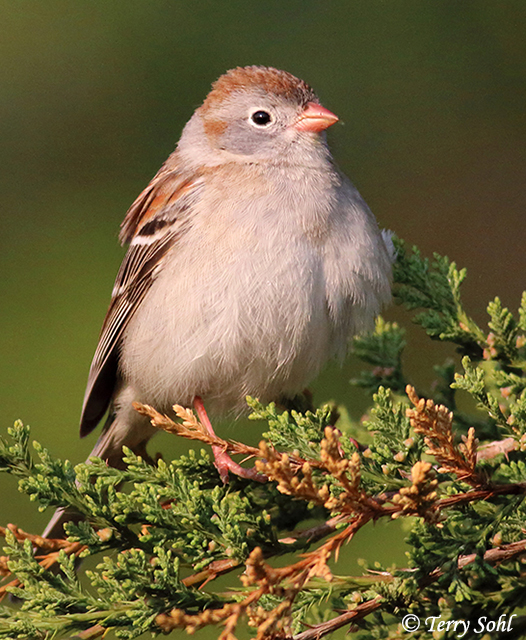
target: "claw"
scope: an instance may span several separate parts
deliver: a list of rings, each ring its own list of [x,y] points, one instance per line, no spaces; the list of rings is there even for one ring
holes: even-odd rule
[[[255,468],[247,469],[242,467],[232,459],[228,453],[221,446],[212,446],[215,461],[214,463],[220,475],[222,482],[227,485],[229,478],[229,471],[236,475],[244,478],[261,482],[267,482],[268,478],[264,475],[257,472]],[[202,400],[199,396],[196,396],[193,403],[199,419],[210,435],[216,437],[215,433],[208,416]]]

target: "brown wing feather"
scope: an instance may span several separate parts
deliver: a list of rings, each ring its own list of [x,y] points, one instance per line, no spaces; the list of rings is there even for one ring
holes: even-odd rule
[[[112,299],[102,327],[98,345],[90,369],[80,423],[80,432],[83,437],[93,430],[105,413],[111,401],[118,375],[118,357],[121,338],[128,323],[143,300],[155,279],[161,261],[188,226],[188,218],[185,214],[198,195],[200,182],[196,176],[189,177],[168,169],[164,166],[130,208],[122,225],[121,238],[123,242],[131,242],[117,276],[112,295]]]
[[[174,173],[173,166],[178,164],[177,152],[174,152],[130,207],[121,225],[120,239],[122,244],[131,242],[145,224],[155,218],[164,219],[172,209],[171,205],[194,187],[196,176],[184,176],[180,173]]]

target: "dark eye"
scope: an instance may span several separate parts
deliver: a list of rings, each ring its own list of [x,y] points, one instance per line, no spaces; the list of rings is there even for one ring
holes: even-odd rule
[[[269,124],[272,120],[271,115],[267,112],[263,110],[258,110],[252,114],[251,119],[253,123],[259,126],[265,126]]]

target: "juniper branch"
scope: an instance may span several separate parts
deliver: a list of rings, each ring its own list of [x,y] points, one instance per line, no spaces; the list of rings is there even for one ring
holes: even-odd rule
[[[98,638],[111,628],[119,638],[135,638],[145,633],[220,624],[220,640],[233,640],[243,623],[253,626],[257,638],[309,640],[350,624],[359,636],[377,638],[386,633],[396,634],[397,619],[405,611],[463,619],[481,608],[512,612],[526,600],[521,561],[526,552],[524,538],[526,472],[526,293],[516,318],[495,299],[488,307],[488,331],[478,327],[462,304],[460,291],[465,272],[443,257],[431,263],[398,244],[397,297],[407,308],[421,310],[416,319],[432,338],[450,342],[468,356],[460,373],[453,362],[435,369],[440,379],[433,392],[417,391],[407,385],[402,366],[402,351],[408,347],[402,328],[379,319],[374,335],[357,339],[355,352],[374,369],[356,380],[375,395],[364,425],[352,424],[363,443],[351,439],[344,422],[335,428],[333,407],[303,413],[284,411],[249,400],[255,418],[265,423],[267,430],[258,448],[209,436],[192,412],[177,406],[172,417],[140,404],[136,408],[167,432],[253,458],[271,480],[263,485],[233,478],[227,488],[221,484],[207,454],[194,452],[175,461],[150,464],[126,450],[127,470],[114,470],[95,458],[88,466],[56,461],[38,443],[31,452],[28,428],[18,422],[9,432],[11,440],[0,440],[0,469],[19,477],[21,490],[42,505],[77,509],[87,521],[67,526],[68,541],[45,541],[12,525],[0,530],[6,539],[5,555],[0,560],[3,593],[14,592],[23,602],[20,611],[0,608],[0,638],[43,639],[77,632],[77,638]],[[337,575],[339,550],[370,522],[411,517],[408,537],[409,567],[387,570],[379,567],[361,577]],[[75,557],[104,554],[95,571],[87,572],[88,590],[73,571]],[[469,394],[479,405],[479,415],[460,413],[456,394]],[[217,577],[230,575],[230,586],[224,591],[215,586]],[[241,585],[233,573],[244,567]],[[284,557],[277,568],[270,559]]]

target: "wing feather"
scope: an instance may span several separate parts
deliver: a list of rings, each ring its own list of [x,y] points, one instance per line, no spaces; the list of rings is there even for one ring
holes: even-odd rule
[[[86,435],[95,428],[110,404],[118,377],[118,359],[121,340],[125,328],[150,289],[164,258],[189,225],[189,218],[186,213],[198,196],[201,181],[198,176],[189,177],[168,169],[164,166],[129,209],[122,226],[121,241],[131,243],[117,275],[109,308],[103,324],[98,344],[90,369],[80,423],[81,436]]]

